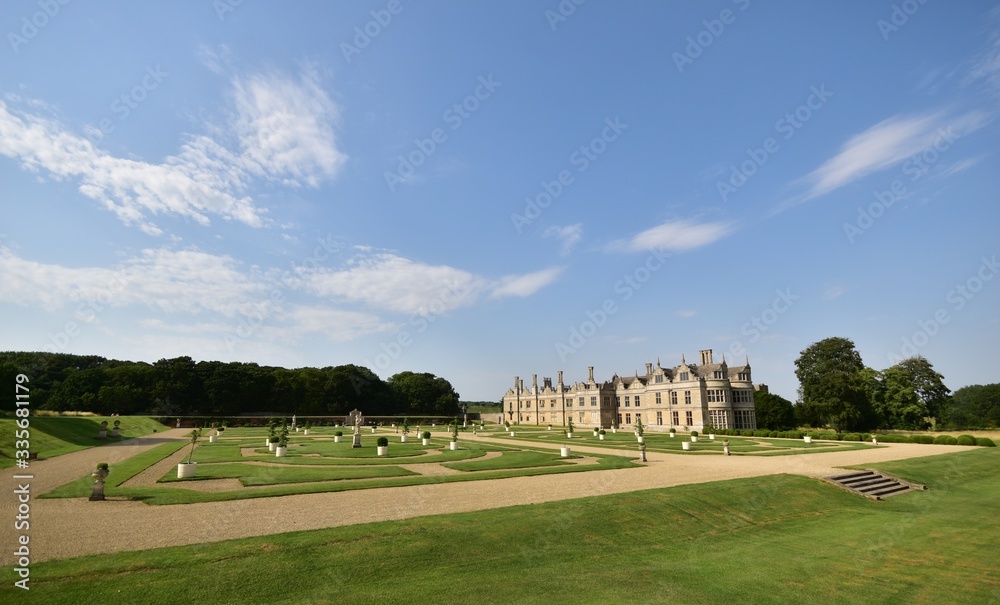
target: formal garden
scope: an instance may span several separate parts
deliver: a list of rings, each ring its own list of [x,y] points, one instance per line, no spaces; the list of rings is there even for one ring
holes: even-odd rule
[[[185,441],[164,443],[115,465],[103,484],[106,497],[137,499],[150,504],[176,504],[402,486],[636,467],[635,456],[594,453],[580,454],[518,444],[507,445],[465,438],[474,432],[479,433],[479,427],[464,428],[456,425],[359,427],[339,426],[282,425],[277,419],[270,427],[210,427],[192,430]],[[40,497],[47,498],[81,497],[90,495],[95,478],[81,470],[81,477]],[[499,430],[486,430],[483,434],[499,434]]]

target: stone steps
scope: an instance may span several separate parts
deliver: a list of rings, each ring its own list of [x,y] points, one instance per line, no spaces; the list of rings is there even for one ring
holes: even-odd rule
[[[852,492],[874,500],[880,500],[886,497],[907,493],[916,490],[926,490],[927,486],[910,483],[900,479],[874,471],[867,470],[835,475],[824,480]]]

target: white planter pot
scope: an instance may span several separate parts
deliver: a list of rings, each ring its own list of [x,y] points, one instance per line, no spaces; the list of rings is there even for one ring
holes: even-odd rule
[[[716,436],[715,434],[710,434],[709,437],[710,440],[715,440]]]
[[[334,436],[334,441],[335,443],[339,443],[342,442],[342,436]]]
[[[516,432],[514,431],[510,431],[510,435],[511,437],[515,437],[516,436]]]
[[[304,435],[308,435],[309,433],[309,429],[304,429],[303,431]]]
[[[270,446],[270,442],[271,443],[269,439],[265,439],[265,446]]]
[[[371,429],[371,433],[374,434],[376,431],[376,427],[372,427]]]
[[[277,446],[278,445],[274,442],[269,442],[268,447],[268,448],[270,452],[274,452]]]
[[[612,431],[613,433],[617,433],[617,431],[616,427],[613,427]]]
[[[192,478],[196,476],[196,461],[191,463],[179,463],[177,466],[177,478]]]
[[[561,457],[565,458],[570,456],[571,448],[569,447],[561,447],[560,449],[560,453]]]
[[[807,435],[803,437],[803,441],[806,443],[811,443],[812,441],[812,437]]]
[[[676,435],[676,434],[672,432],[672,433],[668,434],[670,435],[670,438],[674,438]]]
[[[643,442],[644,444],[644,437],[640,436],[638,438],[637,436],[638,443],[642,444]]]
[[[458,443],[455,441],[453,441],[449,443],[449,449],[455,452],[458,448]]]
[[[285,457],[287,453],[287,446],[285,447],[276,447],[275,450],[276,457]]]
[[[682,441],[682,450],[686,451],[690,450],[690,442],[686,441]]]
[[[569,432],[566,435],[567,438],[571,438],[573,437],[573,433]]]
[[[692,443],[696,443],[698,439],[698,436],[692,435],[691,437],[691,441]]]
[[[423,439],[423,437],[421,441],[423,446],[429,446],[430,444],[430,440],[428,439]]]
[[[553,429],[551,428],[553,427],[549,426],[548,425],[547,430],[551,431]]]
[[[598,438],[599,436],[599,440],[605,440],[605,435],[600,435],[599,433]]]
[[[386,456],[388,452],[388,446],[377,446],[377,455],[380,456]]]
[[[218,439],[216,435],[213,435],[209,436],[209,443],[216,443]]]
[[[407,435],[401,435],[400,438],[401,443],[406,443],[407,441]]]

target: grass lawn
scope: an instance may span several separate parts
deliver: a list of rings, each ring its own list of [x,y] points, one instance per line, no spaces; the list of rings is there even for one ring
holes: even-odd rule
[[[991,603],[1000,597],[1000,573],[995,565],[1000,522],[993,505],[1000,497],[1000,452],[984,449],[880,465],[883,470],[929,485],[931,489],[875,503],[809,478],[785,475],[704,484],[462,514],[429,517],[138,552],[95,556],[33,564],[30,594],[5,583],[0,587],[0,601],[51,605],[106,602],[153,604],[208,601],[216,604],[445,603],[510,604],[701,603],[813,603],[855,605],[862,603]]]
[[[476,460],[465,462],[445,463],[446,467],[462,471],[477,471],[535,467],[564,465],[569,463],[562,460],[559,454],[555,454],[532,451],[515,451],[513,452],[504,452],[498,457],[487,460]]]
[[[322,481],[336,481],[348,479],[366,479],[386,477],[398,477],[418,474],[396,466],[323,467],[311,466],[290,467],[265,464],[217,463],[219,464],[198,464],[197,479],[237,478],[245,486],[273,485]],[[177,479],[175,470],[171,469],[159,482],[182,482],[188,479]]]
[[[39,453],[40,458],[49,458],[63,454],[119,441],[169,429],[149,417],[133,416],[109,417],[100,416],[68,417],[30,416],[29,437],[30,451]],[[15,462],[15,419],[0,419],[0,468],[12,467]],[[120,439],[98,440],[101,421],[108,421],[109,434],[115,420],[121,420]]]

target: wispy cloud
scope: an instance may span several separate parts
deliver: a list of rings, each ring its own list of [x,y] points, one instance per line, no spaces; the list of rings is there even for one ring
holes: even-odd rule
[[[572,249],[582,239],[582,224],[576,224],[563,227],[553,226],[549,227],[543,232],[542,236],[546,238],[553,237],[558,238],[561,242],[560,254],[565,257],[570,253]]]
[[[638,252],[652,250],[662,250],[672,252],[681,252],[691,250],[709,245],[729,235],[733,231],[733,227],[730,223],[714,222],[698,222],[687,220],[675,220],[666,222],[641,232],[626,240],[617,240],[608,245],[608,249],[612,251]]]
[[[870,174],[893,166],[922,151],[941,140],[952,140],[980,128],[988,122],[987,116],[975,111],[951,119],[943,112],[936,113],[908,116],[893,116],[848,139],[837,154],[801,179],[809,188],[805,193],[782,202],[772,210],[772,214],[786,210],[797,205],[830,193]]]
[[[25,111],[0,100],[0,155],[17,160],[24,169],[55,180],[77,179],[80,193],[99,202],[127,225],[136,226],[149,234],[160,235],[164,231],[150,219],[155,215],[171,214],[209,225],[211,214],[258,228],[266,224],[266,210],[257,206],[245,192],[256,177],[292,186],[317,186],[321,180],[334,177],[347,158],[337,147],[334,127],[339,112],[319,83],[318,75],[307,66],[297,79],[281,73],[255,73],[231,78],[233,108],[223,125],[205,124],[209,134],[188,135],[177,153],[158,163],[116,156],[98,147],[51,115],[39,113],[43,107],[8,94],[7,100],[28,107]]]
[[[433,313],[438,314],[474,304],[486,294],[493,298],[530,296],[556,279],[561,272],[562,268],[553,268],[527,274],[510,275],[494,279],[446,265],[430,265],[388,252],[377,252],[361,247],[357,256],[350,260],[346,268],[302,272],[292,280],[314,294],[337,301],[349,301],[388,311],[411,314]]]
[[[691,310],[680,310],[675,313],[679,317],[687,319],[687,318],[691,318],[697,315],[697,311]]]

